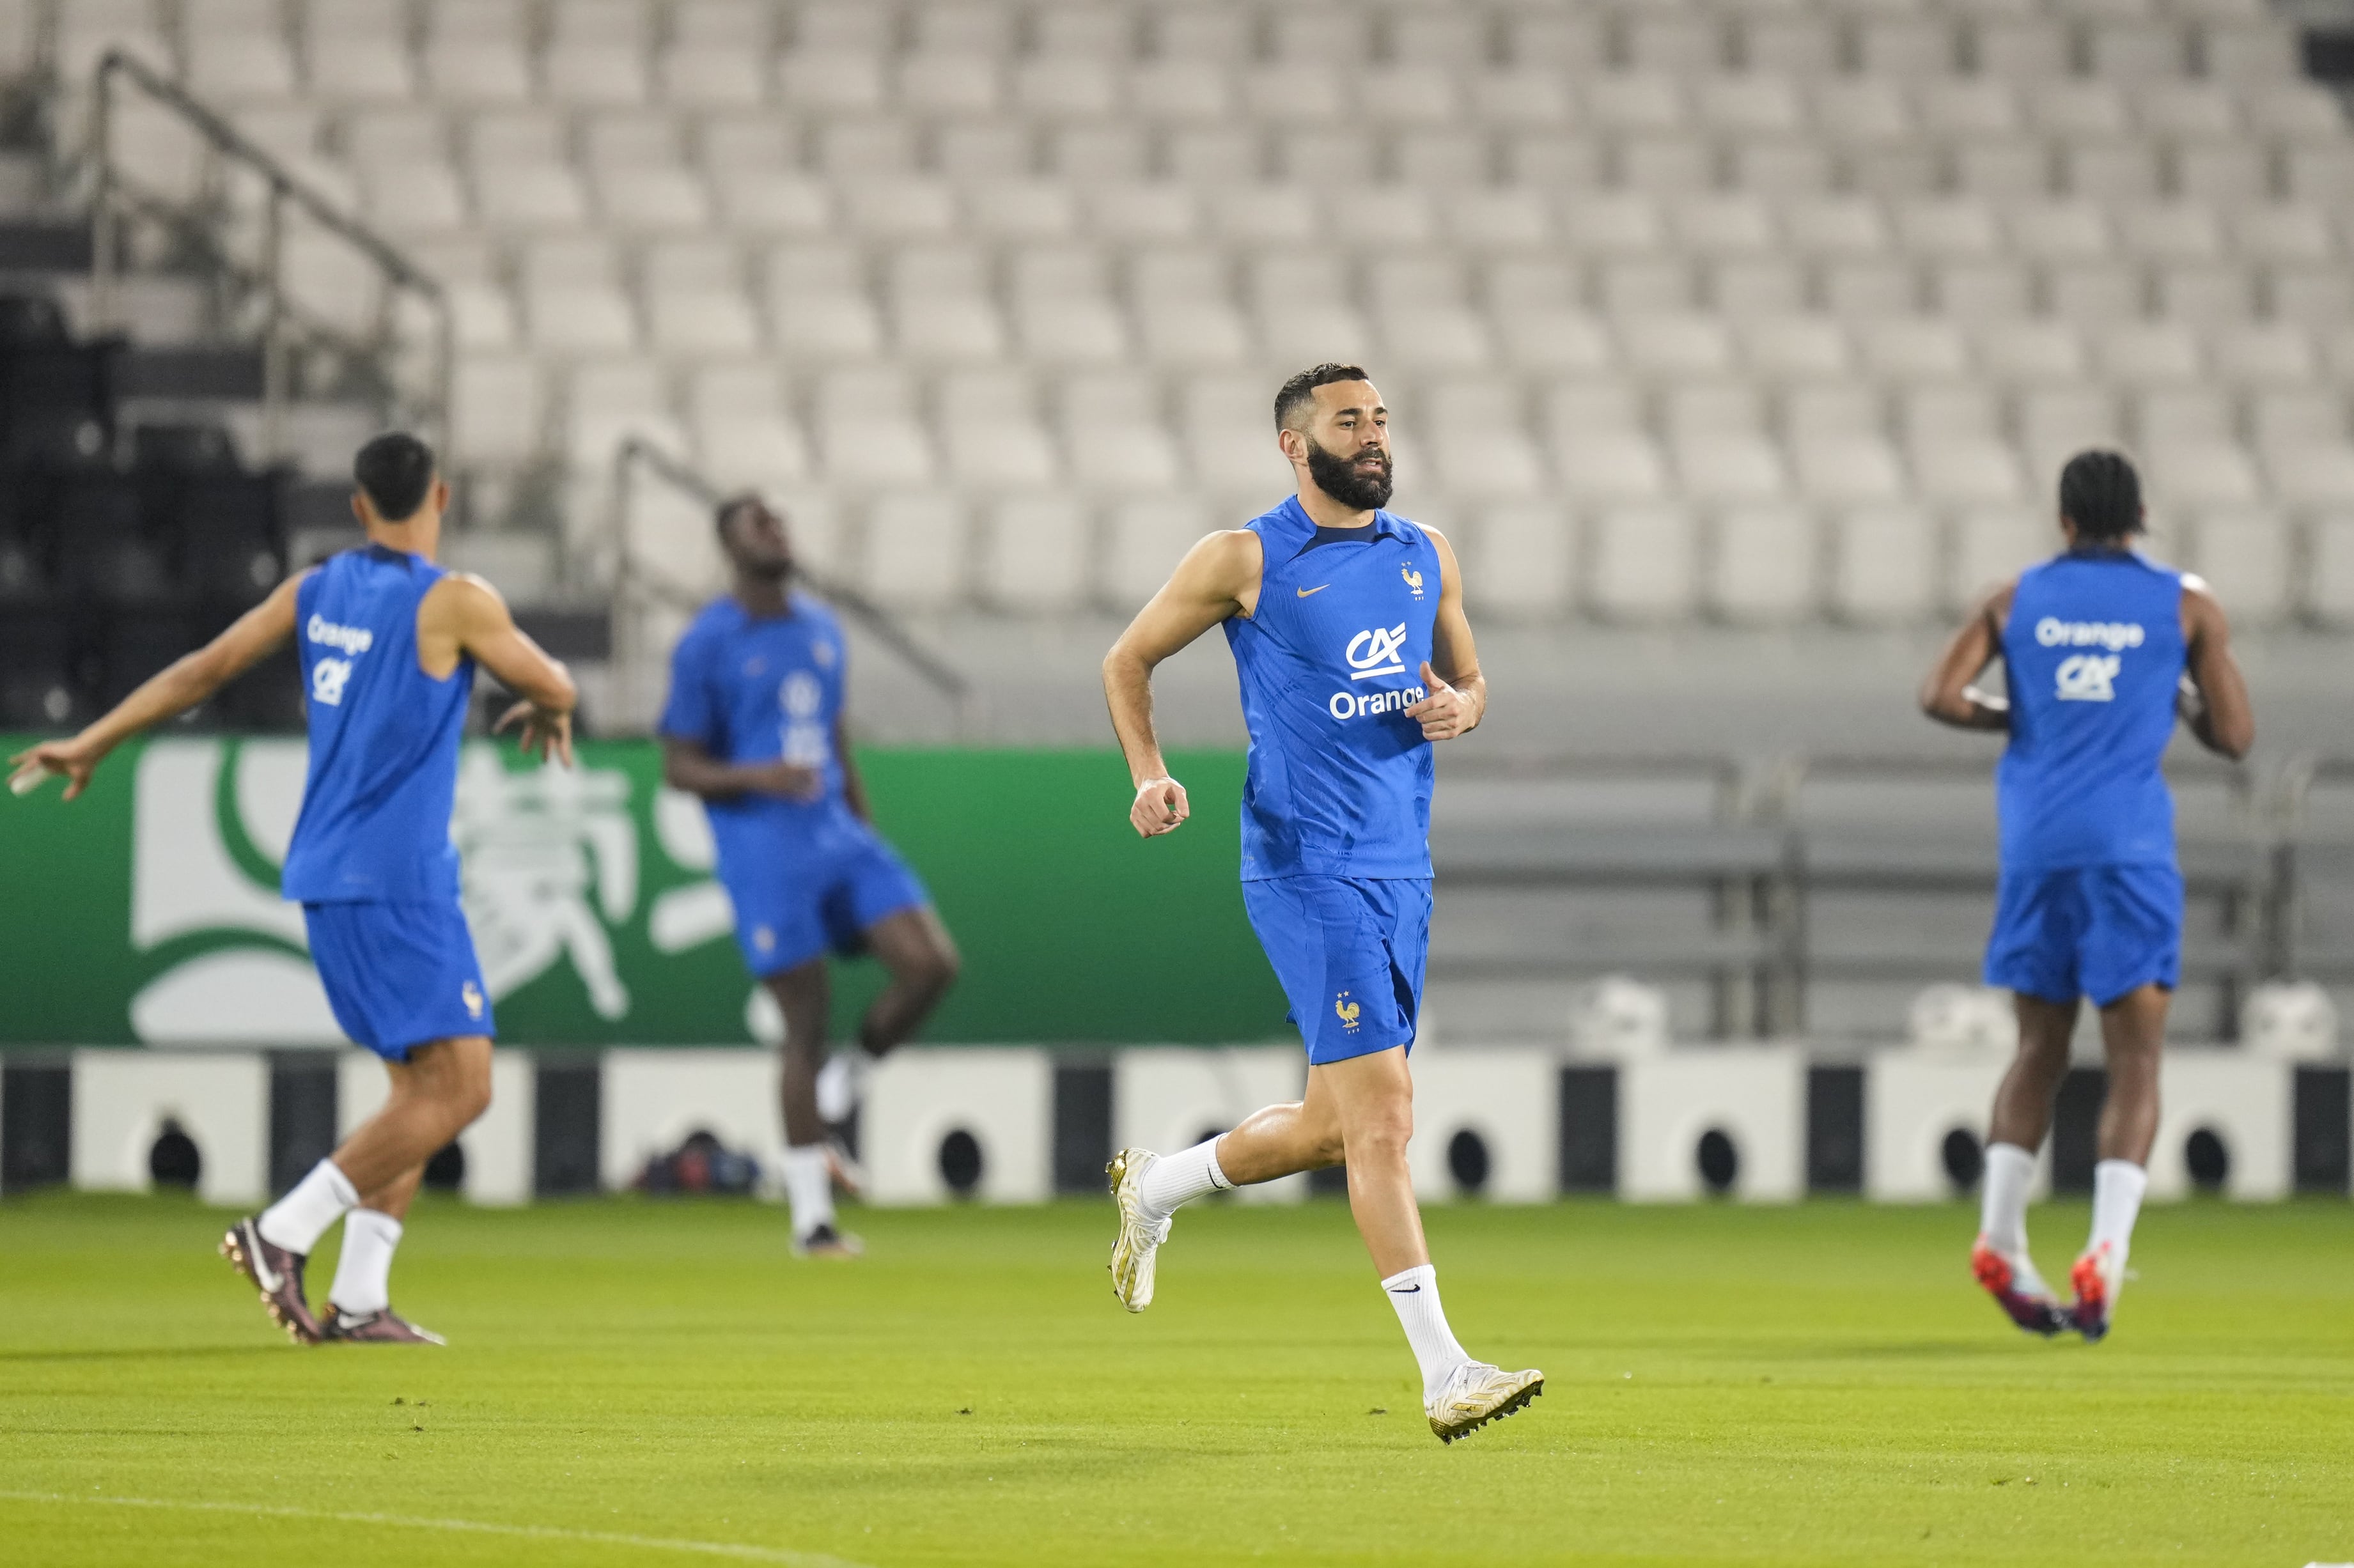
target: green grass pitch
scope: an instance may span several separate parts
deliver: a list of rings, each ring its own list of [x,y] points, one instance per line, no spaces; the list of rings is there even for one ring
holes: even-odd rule
[[[716,1202],[600,1201],[503,1213],[422,1203],[395,1273],[398,1305],[451,1337],[450,1349],[290,1348],[210,1248],[228,1216],[178,1200],[54,1196],[0,1204],[0,1560],[11,1564],[621,1564],[729,1561],[888,1564],[1535,1563],[2301,1563],[2354,1560],[2354,1205],[2159,1207],[2146,1216],[2115,1334],[2102,1347],[2026,1340],[1967,1281],[1968,1213],[1855,1206],[1437,1208],[1429,1222],[1451,1318],[1475,1354],[1546,1369],[1547,1394],[1529,1411],[1448,1449],[1427,1435],[1404,1344],[1341,1205],[1205,1208],[1180,1217],[1150,1313],[1122,1314],[1106,1284],[1108,1205],[854,1214],[873,1254],[854,1266],[790,1260],[778,1210]],[[2059,1204],[2033,1220],[2048,1269],[2079,1245],[2084,1209]],[[314,1291],[331,1278],[333,1241],[313,1262]]]

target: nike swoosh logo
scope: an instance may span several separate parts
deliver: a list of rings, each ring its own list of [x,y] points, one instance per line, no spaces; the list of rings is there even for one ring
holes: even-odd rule
[[[264,1258],[257,1233],[250,1233],[252,1244],[249,1249],[249,1256],[258,1285],[265,1291],[276,1291],[282,1283],[282,1277],[268,1266]]]
[[[1322,591],[1331,585],[1327,584],[1310,588],[1299,588],[1296,590],[1297,597],[1303,599]]]
[[[1419,1284],[1405,1287],[1393,1287],[1391,1294],[1405,1294],[1417,1293],[1423,1288]]]

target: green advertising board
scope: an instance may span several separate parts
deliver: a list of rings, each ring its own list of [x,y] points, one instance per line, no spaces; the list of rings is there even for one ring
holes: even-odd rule
[[[1193,799],[1193,818],[1182,832],[1143,842],[1128,826],[1129,779],[1114,752],[883,748],[859,754],[879,826],[926,880],[965,958],[962,980],[925,1033],[940,1042],[1065,1044],[1256,1041],[1285,1035],[1285,1004],[1245,918],[1237,876],[1241,756],[1225,751],[1172,756]],[[278,872],[301,799],[305,751],[300,739],[207,736],[153,740],[118,752],[80,800],[66,803],[54,785],[0,808],[0,1044],[316,1044],[340,1040],[307,959],[301,911],[278,897]],[[524,1045],[704,1044],[751,1039],[760,1022],[712,865],[711,840],[698,803],[661,785],[659,750],[646,742],[587,743],[575,769],[544,768],[482,741],[465,748],[452,832],[464,856],[467,907],[505,1042]],[[880,981],[875,964],[855,960],[837,969],[836,1028],[847,1028]]]

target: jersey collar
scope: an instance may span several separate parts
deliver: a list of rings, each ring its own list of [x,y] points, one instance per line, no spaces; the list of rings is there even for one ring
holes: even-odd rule
[[[1295,492],[1276,511],[1275,515],[1281,517],[1286,524],[1284,540],[1289,554],[1297,554],[1316,534],[1318,525],[1307,513]],[[1376,511],[1367,532],[1368,538],[1405,538],[1404,521],[1384,509]]]

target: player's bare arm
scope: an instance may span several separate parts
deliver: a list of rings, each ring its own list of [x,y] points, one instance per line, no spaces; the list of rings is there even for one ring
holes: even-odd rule
[[[1140,835],[1150,838],[1175,830],[1191,812],[1183,787],[1169,776],[1153,724],[1150,677],[1157,665],[1232,616],[1255,613],[1265,559],[1259,536],[1247,529],[1213,533],[1192,548],[1167,582],[1125,630],[1102,663],[1108,710],[1130,772],[1135,791],[1129,818]]]
[[[262,603],[250,609],[204,647],[185,655],[139,686],[112,709],[68,740],[43,743],[12,757],[11,788],[26,794],[50,773],[68,779],[64,798],[71,800],[85,789],[98,764],[126,739],[205,702],[222,687],[289,642],[295,630],[296,600],[303,574],[281,582]]]
[[[1925,714],[1935,721],[1957,728],[2007,733],[2009,726],[2009,701],[1980,690],[1974,683],[2000,655],[2000,640],[2016,588],[2016,583],[2005,585],[1980,602],[1951,639],[1921,689],[1920,705]]]
[[[1405,709],[1406,715],[1420,722],[1424,737],[1433,742],[1458,737],[1476,728],[1484,716],[1488,694],[1462,601],[1461,573],[1450,544],[1437,530],[1426,528],[1439,558],[1442,588],[1433,627],[1434,659],[1422,662],[1421,676],[1428,696]]]
[[[2187,650],[2187,689],[2178,705],[2195,737],[2209,749],[2234,760],[2244,758],[2255,738],[2253,708],[2244,677],[2231,649],[2229,623],[2221,606],[2203,584],[2185,578],[2182,596],[2182,620]]]
[[[730,800],[755,794],[801,801],[815,800],[823,794],[824,780],[820,769],[778,760],[741,764],[723,763],[695,739],[663,736],[664,781],[670,787],[708,800]]]
[[[573,762],[571,719],[578,691],[567,669],[517,626],[502,596],[486,580],[469,573],[450,573],[426,594],[418,613],[418,655],[420,667],[434,679],[445,679],[468,654],[521,699],[497,721],[494,734],[519,726],[522,748],[546,760],[552,755],[567,767]]]
[[[841,767],[843,779],[843,796],[845,802],[859,821],[871,823],[873,820],[867,795],[851,747],[843,716],[837,714],[832,731],[833,753]]]

